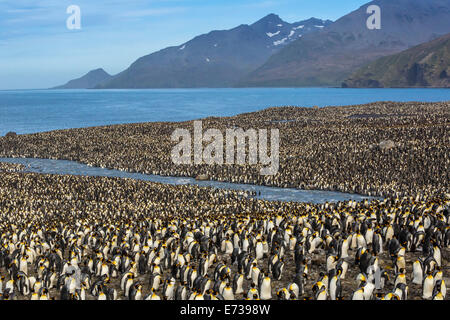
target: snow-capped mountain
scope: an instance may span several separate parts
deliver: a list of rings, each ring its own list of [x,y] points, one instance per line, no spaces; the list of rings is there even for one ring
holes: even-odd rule
[[[264,34],[268,37],[268,46],[273,47],[284,46],[300,38],[305,34],[322,29],[332,23],[332,21],[313,18],[307,20],[294,23],[288,23],[284,21],[278,16],[274,14],[271,14],[251,25],[252,28],[259,33]]]
[[[332,23],[332,21],[313,18],[291,24],[283,20],[275,14],[271,14],[250,25],[241,25],[233,29],[214,31],[196,37],[188,42],[172,47],[167,48],[138,59],[126,70],[115,76],[110,80],[101,84],[97,88],[157,88],[190,87],[225,87],[234,85],[241,78],[262,64],[272,55],[287,45],[308,33],[320,30],[324,27]]]
[[[449,32],[450,28],[450,0],[373,0],[339,19],[319,32],[312,34],[307,34],[283,47],[273,55],[261,66],[240,81],[239,86],[269,87],[302,86],[338,86],[356,70],[379,58],[401,52],[419,44],[430,41]],[[368,29],[366,23],[368,18],[367,9],[373,5],[379,6],[382,13],[381,29],[377,30]],[[271,32],[277,32],[274,27]]]

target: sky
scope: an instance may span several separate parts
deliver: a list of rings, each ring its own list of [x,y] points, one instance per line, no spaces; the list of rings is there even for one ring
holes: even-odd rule
[[[196,36],[215,30],[230,29],[242,24],[251,24],[271,13],[277,14],[284,20],[291,23],[312,17],[335,20],[369,2],[368,0],[219,0],[19,0],[0,0],[0,90],[19,89],[34,89],[47,88],[63,84],[72,79],[77,78],[96,68],[104,68],[109,74],[117,74],[125,69],[138,58],[169,46],[181,45]],[[80,8],[80,29],[69,29],[66,24],[71,15],[67,10],[73,4]]]

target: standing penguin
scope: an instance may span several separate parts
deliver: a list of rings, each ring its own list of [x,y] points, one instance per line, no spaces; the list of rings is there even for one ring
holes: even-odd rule
[[[361,287],[359,288],[354,292],[352,296],[352,300],[364,300],[364,289],[365,288]]]
[[[188,295],[188,290],[185,283],[184,282],[180,282],[182,283],[177,287],[175,294],[175,300],[186,300]],[[153,292],[157,291],[153,289],[152,289]]]
[[[224,287],[221,293],[225,301],[226,300],[235,300],[232,287],[231,288],[228,284],[226,287]]]
[[[412,279],[413,277],[412,282],[415,284],[421,285],[423,281],[424,270],[423,269],[423,263],[421,259],[419,257],[413,264]]]
[[[264,250],[262,241],[260,240],[258,240],[255,247],[255,255],[257,260],[259,260],[263,259],[264,254]]]
[[[404,256],[399,256],[396,258],[395,267],[395,272],[398,273],[399,273],[401,269],[406,269],[406,262]]]
[[[255,288],[255,284],[253,283],[252,282],[251,287],[248,291],[246,297],[250,300],[254,300],[259,299],[259,293],[257,289]]]
[[[4,293],[5,292],[8,290],[10,296],[13,296],[15,293],[15,283],[14,279],[10,279],[10,280],[6,282]]]
[[[316,291],[315,296],[315,300],[327,300],[327,288],[324,286],[322,286]]]
[[[26,296],[29,295],[30,291],[30,283],[28,278],[26,274],[21,271],[19,271],[17,275],[17,279],[16,284],[18,288],[19,293]]]
[[[336,275],[333,276],[330,280],[329,289],[330,295],[330,299],[333,300],[338,300],[342,299],[342,289],[340,275],[341,271],[339,270],[338,270]]]
[[[5,278],[6,277],[2,275],[0,278],[0,294],[3,294],[3,285]]]
[[[161,282],[161,276],[158,274],[155,275],[151,274],[150,273],[149,284],[151,289],[155,289],[157,291],[159,289]]]
[[[335,268],[337,264],[338,256],[337,256],[333,254],[329,254],[326,260],[326,269],[328,274],[331,271],[329,270],[335,269]]]
[[[306,284],[306,281],[305,274],[300,272],[295,275],[293,282],[289,285],[288,289],[291,295],[294,295],[297,300],[301,295],[305,294],[304,293],[304,289]]]
[[[445,280],[443,279],[441,280],[439,280],[435,281],[435,284],[433,290],[433,299],[437,294],[441,294],[444,300],[446,296],[446,289]]]
[[[397,283],[397,285],[395,285],[394,294],[400,297],[400,300],[407,300],[408,292],[408,286],[405,284],[407,283]]]
[[[138,282],[137,281],[129,290],[129,294],[128,296],[129,300],[142,300],[142,285]]]
[[[423,263],[424,267],[424,273],[427,274],[430,272],[431,273],[433,273],[437,265],[437,263],[433,256],[431,255],[425,259]]]
[[[406,278],[405,269],[401,269],[397,275],[396,276],[394,282],[394,289],[400,283],[407,284]]]
[[[233,291],[235,295],[240,294],[244,292],[243,287],[244,276],[240,273],[236,273],[233,279],[233,284],[232,282],[233,290]]]
[[[135,274],[129,273],[122,278],[121,287],[124,292],[124,296],[127,297],[129,296],[129,291],[134,282],[134,275]]]
[[[433,258],[434,258],[436,262],[439,267],[442,265],[441,250],[439,246],[438,245],[434,245],[432,250],[433,252]]]
[[[336,265],[336,270],[340,270],[341,271],[340,275],[340,279],[345,279],[349,264],[348,263],[346,260],[341,258],[342,259],[339,259]]]
[[[363,288],[363,292],[364,300],[371,300],[373,296],[373,292],[375,288],[375,286],[371,281],[367,281],[364,286]]]
[[[270,300],[272,297],[272,293],[271,278],[269,277],[267,273],[262,277],[261,276],[261,281],[259,281],[259,296],[261,300]]]
[[[251,279],[253,283],[258,283],[259,276],[261,272],[259,268],[258,267],[256,262],[254,262],[252,267],[251,268],[251,273],[250,271],[251,276],[250,279]]]
[[[278,281],[280,280],[283,272],[284,267],[284,263],[282,258],[275,263],[275,264],[272,271],[273,273],[274,279]]]
[[[424,278],[422,286],[422,296],[424,299],[428,299],[432,298],[433,291],[434,287],[434,279],[431,273],[432,272],[428,272],[427,276]]]
[[[166,280],[164,283],[163,290],[163,298],[167,300],[173,300],[175,295],[175,279],[171,278],[170,280]]]

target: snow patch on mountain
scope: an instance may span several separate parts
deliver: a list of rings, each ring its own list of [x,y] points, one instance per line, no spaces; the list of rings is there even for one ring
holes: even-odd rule
[[[284,38],[278,41],[275,41],[273,42],[274,46],[277,46],[285,43],[288,38]]]
[[[280,34],[281,31],[277,31],[279,32],[273,33],[270,32],[266,33],[267,36],[271,38],[279,34]]]

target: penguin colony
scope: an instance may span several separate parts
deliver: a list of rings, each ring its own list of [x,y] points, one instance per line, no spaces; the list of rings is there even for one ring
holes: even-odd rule
[[[0,162],[0,172],[20,172],[24,170],[25,168],[25,166],[21,164],[17,164],[5,163]]]
[[[245,197],[240,192],[190,186],[172,186],[128,179],[1,172],[0,177],[0,300],[24,299],[39,300],[59,299],[72,300],[165,299],[206,300],[272,299],[293,300],[311,299],[320,300],[366,300],[449,299],[447,292],[450,240],[450,199],[447,194],[440,197],[406,197],[371,201],[315,204],[287,202],[271,202]]]
[[[358,106],[321,108],[273,108],[229,118],[208,118],[203,121],[203,128],[280,128],[280,173],[270,177],[259,176],[259,168],[252,166],[173,166],[170,160],[171,134],[176,127],[192,129],[192,123],[148,123],[65,130],[0,138],[0,157],[34,157],[75,160],[91,165],[145,173],[179,176],[206,175],[214,180],[340,191],[382,196],[386,200],[316,204],[257,200],[244,192],[189,186],[175,186],[128,179],[35,174],[19,172],[23,167],[11,164],[0,164],[0,299],[131,300],[215,299],[350,300],[407,300],[412,299],[447,300],[450,239],[449,144],[449,103],[395,103],[386,102]],[[388,148],[382,141],[393,141]]]
[[[246,129],[278,128],[280,133],[280,166],[278,174],[273,176],[260,176],[260,167],[251,165],[236,166],[230,165],[173,165],[170,154],[176,143],[171,141],[170,136],[176,128],[184,128],[193,131],[193,122],[173,123],[142,123],[56,131],[27,135],[20,135],[0,138],[0,157],[21,157],[74,160],[89,165],[133,172],[171,176],[207,177],[211,180],[294,188],[337,191],[384,197],[400,197],[420,194],[427,195],[438,195],[449,190],[450,102],[430,103],[404,103],[378,102],[373,104],[342,107],[310,108],[288,107],[267,109],[259,112],[244,114],[227,118],[208,118],[203,120],[203,129],[213,128],[220,129],[224,135],[226,129],[238,127]]]

